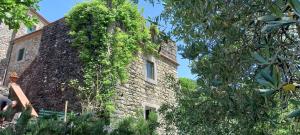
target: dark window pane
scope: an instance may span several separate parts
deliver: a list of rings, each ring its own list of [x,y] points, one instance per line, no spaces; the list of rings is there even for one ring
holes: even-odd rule
[[[17,61],[19,61],[23,60],[23,59],[25,52],[25,48],[21,48],[23,49],[20,49],[18,54]]]
[[[146,65],[147,71],[147,78],[152,79],[154,79],[154,63],[149,61],[148,60]]]
[[[150,115],[151,111],[152,113],[156,113],[156,109],[151,107],[148,107],[148,105],[145,109],[145,119],[148,120],[149,120]]]
[[[150,111],[152,110],[145,110],[145,119],[148,120],[149,119]]]

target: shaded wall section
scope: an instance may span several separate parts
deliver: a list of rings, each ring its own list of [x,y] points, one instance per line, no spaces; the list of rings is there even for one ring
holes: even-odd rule
[[[39,53],[35,59],[27,69],[23,73],[18,81],[18,83],[24,91],[28,97],[32,104],[37,110],[44,109],[60,111],[64,110],[64,103],[67,99],[69,102],[69,110],[80,111],[80,103],[79,103],[74,90],[68,86],[68,82],[73,79],[77,79],[82,80],[82,64],[78,57],[78,51],[70,46],[71,39],[68,35],[69,28],[65,24],[63,19],[62,19],[47,25],[49,26],[44,27],[42,35],[40,44]]]

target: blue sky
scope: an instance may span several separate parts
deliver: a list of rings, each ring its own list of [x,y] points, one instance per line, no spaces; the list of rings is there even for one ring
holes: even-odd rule
[[[51,22],[52,22],[61,18],[66,14],[67,14],[70,9],[75,5],[78,3],[82,2],[84,0],[43,0],[38,4],[40,5],[40,9],[38,12]],[[144,10],[143,15],[145,18],[152,17],[150,18],[157,16],[162,12],[163,8],[161,5],[155,5],[153,8],[152,4],[147,3],[142,0],[140,0],[139,4],[138,5],[139,8]],[[178,68],[178,76],[181,77],[185,77],[193,79],[195,79],[195,76],[191,74],[190,69],[188,66],[189,65],[189,61],[184,59],[182,59],[180,55],[177,55],[177,58],[178,62],[180,65]]]

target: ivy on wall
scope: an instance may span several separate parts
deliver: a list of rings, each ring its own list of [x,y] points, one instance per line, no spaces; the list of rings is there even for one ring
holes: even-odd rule
[[[95,0],[94,1],[86,2],[79,4],[73,8],[67,16],[66,21],[70,28],[70,34],[73,39],[72,46],[76,47],[79,51],[79,56],[84,64],[84,81],[80,82],[73,80],[70,84],[74,86],[79,90],[78,93],[82,100],[95,107],[92,111],[101,112],[101,115],[108,116],[114,109],[114,105],[112,101],[115,91],[116,85],[121,82],[121,83],[125,82],[128,77],[127,68],[130,63],[136,58],[138,52],[155,53],[159,46],[153,43],[152,42],[152,36],[150,31],[146,26],[146,22],[139,11],[136,5],[129,1],[125,0],[109,0],[105,1]]]

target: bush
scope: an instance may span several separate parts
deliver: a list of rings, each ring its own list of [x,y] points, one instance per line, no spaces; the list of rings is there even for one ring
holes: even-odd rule
[[[159,124],[157,121],[157,116],[155,113],[151,112],[148,120],[145,120],[141,115],[138,117],[137,118],[131,117],[126,118],[119,122],[118,126],[117,127],[111,134],[112,135],[156,135],[156,133],[155,131]]]
[[[14,127],[12,126],[0,131],[0,135],[156,135],[155,129],[158,127],[157,116],[154,112],[150,114],[149,120],[145,120],[142,115],[135,117],[131,117],[125,118],[118,123],[115,129],[112,129],[109,133],[108,131],[110,126],[105,124],[105,121],[96,117],[92,114],[86,113],[88,114],[78,115],[72,114],[68,117],[68,121],[64,122],[55,116],[45,118],[31,119],[30,112],[29,110],[24,111]]]

